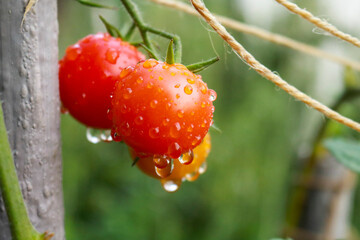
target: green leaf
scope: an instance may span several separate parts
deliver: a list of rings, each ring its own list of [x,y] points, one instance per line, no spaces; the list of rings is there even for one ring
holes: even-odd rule
[[[193,64],[185,66],[189,69],[187,70],[189,70],[193,72],[193,73],[197,73],[203,70],[204,70],[213,64],[220,60],[220,58],[219,57],[215,57],[208,60]]]
[[[356,141],[345,139],[339,138],[335,138],[333,139],[329,139],[325,140],[324,145],[331,153],[336,159],[339,162],[348,168],[356,172],[360,173],[360,143]]]

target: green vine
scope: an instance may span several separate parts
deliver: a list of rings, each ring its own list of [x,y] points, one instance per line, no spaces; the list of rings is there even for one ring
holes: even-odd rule
[[[0,181],[1,191],[4,203],[10,224],[11,233],[14,240],[48,240],[54,235],[52,234],[44,233],[42,234],[36,231],[36,230],[30,222],[22,195],[14,164],[5,126],[2,107],[0,103],[0,174]]]

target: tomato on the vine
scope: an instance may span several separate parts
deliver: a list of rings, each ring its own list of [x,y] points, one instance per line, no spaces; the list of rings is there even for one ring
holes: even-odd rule
[[[115,84],[123,68],[134,65],[146,57],[134,47],[118,38],[115,38],[106,33],[98,33],[98,34],[86,36],[75,44],[68,47],[65,56],[59,62],[59,74],[60,96],[63,106],[75,119],[89,127],[101,129],[110,129],[112,125],[112,120],[107,116],[107,112],[111,104],[111,95],[114,89]]]
[[[180,186],[182,182],[186,180],[190,181],[194,181],[198,178],[200,174],[204,173],[206,169],[206,159],[210,151],[211,147],[211,140],[209,132],[204,138],[201,144],[193,149],[193,156],[189,155],[189,153],[182,155],[183,160],[175,159],[173,161],[173,166],[169,166],[173,169],[171,169],[167,176],[162,175],[167,169],[163,168],[164,170],[157,168],[152,156],[147,157],[143,157],[139,156],[132,150],[130,150],[130,154],[133,160],[136,161],[136,165],[141,171],[150,176],[154,178],[160,179],[163,186],[167,191],[175,191]],[[187,164],[184,164],[184,160],[188,160],[192,158],[191,162]]]
[[[113,128],[112,129],[113,139],[119,141],[123,141],[131,147],[135,152],[150,155],[162,155],[174,159],[179,158],[183,153],[187,153],[199,145],[211,126],[212,122],[214,107],[212,102],[216,99],[216,94],[214,90],[208,89],[207,85],[202,80],[200,75],[196,75],[187,69],[184,65],[178,64],[170,64],[152,59],[140,62],[133,67],[125,68],[120,75],[120,80],[116,83],[112,103]]]

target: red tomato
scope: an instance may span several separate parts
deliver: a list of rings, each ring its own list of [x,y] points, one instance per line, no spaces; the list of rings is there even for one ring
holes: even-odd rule
[[[59,63],[59,74],[60,96],[63,105],[75,119],[89,127],[103,129],[111,129],[112,122],[107,115],[107,111],[111,105],[111,96],[116,82],[123,68],[134,65],[146,57],[133,46],[128,43],[121,40],[122,39],[112,37],[106,33],[99,33],[94,35],[90,35],[82,39],[75,44],[68,47],[65,56]]]
[[[133,150],[130,150],[130,154],[134,161],[138,157],[136,164],[139,169],[146,174],[152,177],[159,179],[166,190],[172,192],[172,190],[176,191],[183,181],[187,180],[190,181],[195,181],[201,173],[202,174],[206,169],[206,159],[210,151],[211,147],[211,140],[209,132],[203,140],[202,143],[193,150],[193,156],[190,156],[188,153],[183,155],[182,158],[190,159],[189,158],[193,157],[192,162],[188,164],[184,164],[179,161],[179,159],[174,159],[173,169],[168,176],[161,177],[162,174],[161,169],[156,169],[156,166],[154,162],[153,157],[145,157],[137,156]],[[173,187],[169,189],[165,188],[170,186]],[[165,172],[167,170],[164,168]]]
[[[174,159],[198,146],[208,131],[212,123],[214,107],[212,102],[216,99],[216,95],[215,91],[208,89],[207,85],[201,80],[201,76],[194,74],[181,64],[170,64],[150,59],[139,63],[134,67],[125,68],[120,75],[120,81],[116,83],[112,104],[113,128],[112,127],[113,138],[116,142],[122,140],[138,153],[143,153],[149,155],[163,155]]]

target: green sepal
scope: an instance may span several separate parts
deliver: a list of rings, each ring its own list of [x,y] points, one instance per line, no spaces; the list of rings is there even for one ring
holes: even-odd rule
[[[84,0],[75,0],[78,2],[83,5],[92,7],[106,9],[115,10],[119,10],[119,8],[114,6],[110,6],[104,5],[97,3],[91,2]]]
[[[219,57],[215,57],[208,60],[201,62],[185,66],[189,69],[187,70],[189,70],[193,72],[193,73],[197,73],[201,71],[206,69],[207,68],[211,65],[220,60],[220,58]]]
[[[122,35],[118,29],[114,26],[105,20],[105,18],[103,18],[100,14],[99,17],[102,22],[106,28],[107,31],[111,36],[116,37],[123,39],[124,39]]]
[[[168,46],[166,58],[166,63],[170,64],[171,65],[175,63],[174,51],[173,44],[174,42],[172,38]]]

